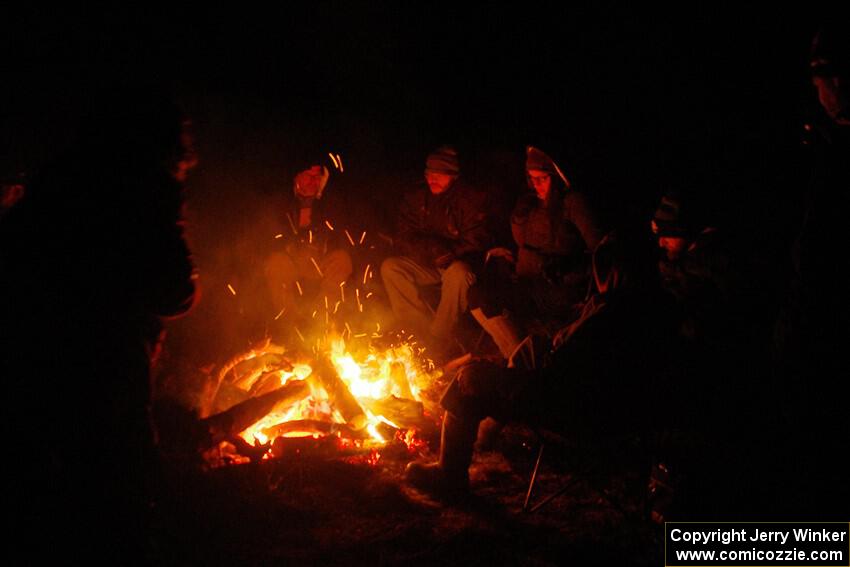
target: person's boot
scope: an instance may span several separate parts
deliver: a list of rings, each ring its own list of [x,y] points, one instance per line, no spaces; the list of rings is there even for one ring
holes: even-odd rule
[[[471,461],[479,423],[477,420],[464,420],[447,411],[443,420],[439,461],[435,463],[411,462],[405,472],[405,480],[414,487],[443,501],[456,501],[469,494],[469,475],[468,471]]]
[[[519,331],[517,326],[512,319],[508,316],[506,312],[501,315],[488,318],[480,308],[477,308],[470,311],[470,312],[483,329],[490,335],[502,355],[506,360],[510,358],[516,348],[520,344]]]

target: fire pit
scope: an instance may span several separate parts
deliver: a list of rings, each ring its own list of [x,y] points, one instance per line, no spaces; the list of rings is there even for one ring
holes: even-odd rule
[[[268,339],[222,364],[216,375],[204,412],[207,416],[204,420],[212,435],[214,447],[205,453],[205,460],[212,467],[273,458],[282,459],[307,453],[335,458],[357,458],[375,464],[383,451],[405,450],[415,454],[427,444],[423,441],[437,429],[440,410],[428,391],[438,385],[443,373],[404,339],[386,346],[372,343],[354,352],[349,351],[344,340],[337,336],[318,342],[312,353],[307,354],[275,344]]]

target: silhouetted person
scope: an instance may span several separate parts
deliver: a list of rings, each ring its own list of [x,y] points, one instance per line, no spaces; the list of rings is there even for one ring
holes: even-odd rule
[[[814,137],[808,144],[815,157],[811,179],[804,196],[804,216],[792,251],[793,275],[784,310],[777,326],[777,367],[793,440],[791,447],[799,457],[791,462],[795,467],[787,474],[803,484],[793,491],[800,507],[839,515],[842,511],[831,503],[842,500],[848,502],[848,484],[838,456],[850,453],[850,437],[847,426],[848,360],[845,337],[848,326],[845,304],[845,283],[839,273],[847,253],[846,211],[843,202],[850,183],[850,33],[847,26],[834,24],[821,28],[814,39],[810,56],[810,72],[822,114],[807,127]]]
[[[674,343],[675,329],[671,300],[660,288],[651,255],[651,241],[636,235],[626,237],[611,233],[603,239],[594,253],[593,270],[596,292],[590,296],[578,318],[559,332],[551,343],[551,353],[539,356],[537,366],[507,368],[487,362],[476,362],[462,368],[440,402],[445,407],[439,462],[428,464],[414,462],[407,467],[407,480],[414,486],[442,498],[451,499],[463,496],[469,489],[468,471],[480,422],[487,416],[503,422],[517,421],[553,429],[586,441],[619,438],[658,427],[659,397],[665,396],[665,359]]]
[[[182,117],[167,98],[143,90],[119,90],[92,101],[93,113],[82,126],[76,145],[41,170],[28,187],[25,196],[0,222],[0,275],[3,321],[0,356],[9,414],[13,483],[7,490],[13,501],[15,536],[22,540],[34,536],[37,543],[30,552],[83,563],[96,556],[115,564],[144,562],[148,548],[146,516],[151,506],[150,486],[156,471],[155,437],[150,418],[151,366],[163,335],[162,319],[184,314],[193,303],[195,292],[193,269],[181,222],[182,181],[193,162]]]

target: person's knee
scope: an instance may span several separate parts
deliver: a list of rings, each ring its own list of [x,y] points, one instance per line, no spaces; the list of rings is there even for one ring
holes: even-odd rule
[[[400,257],[389,257],[381,263],[380,271],[382,279],[385,282],[397,280],[405,277],[404,265]]]
[[[353,265],[351,257],[348,252],[341,250],[335,250],[327,254],[325,261],[325,274],[337,283],[348,279],[351,275],[353,271]]]
[[[291,279],[295,271],[295,266],[289,256],[283,253],[272,253],[266,260],[264,266],[264,272],[267,277],[276,280],[285,281]]]
[[[467,289],[475,283],[475,274],[467,263],[462,261],[454,261],[448,266],[443,275],[443,283],[446,284],[459,286]]]

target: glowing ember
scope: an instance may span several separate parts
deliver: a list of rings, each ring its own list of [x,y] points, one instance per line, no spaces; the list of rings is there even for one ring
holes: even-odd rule
[[[293,403],[289,402],[283,407],[276,407],[258,421],[240,433],[241,437],[253,446],[268,444],[276,438],[313,437],[318,438],[333,434],[343,442],[344,437],[353,437],[358,446],[365,448],[383,445],[393,440],[402,441],[410,448],[414,447],[414,432],[402,422],[406,415],[392,404],[407,404],[408,412],[411,405],[419,408],[417,418],[421,416],[420,390],[431,377],[421,372],[422,362],[409,343],[380,350],[371,346],[358,355],[349,352],[342,338],[333,338],[324,353],[316,352],[320,359],[313,361],[286,362],[285,369],[275,370],[280,388],[293,381],[304,381],[309,387],[309,395]],[[253,390],[259,382],[259,377],[251,383],[241,378],[239,384],[247,390]],[[398,417],[389,417],[382,414],[387,408],[398,413]],[[351,400],[348,407],[336,407],[337,402]],[[325,357],[331,364],[316,364]],[[334,384],[340,384],[344,391],[340,393]],[[322,373],[329,373],[336,376],[317,376]],[[372,457],[375,463],[380,456],[376,454]]]

